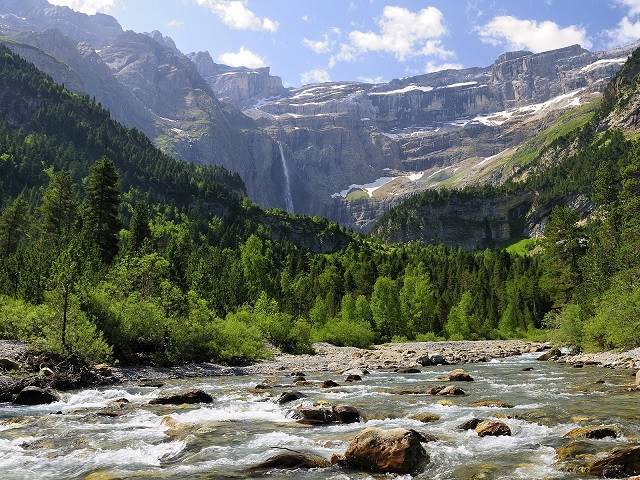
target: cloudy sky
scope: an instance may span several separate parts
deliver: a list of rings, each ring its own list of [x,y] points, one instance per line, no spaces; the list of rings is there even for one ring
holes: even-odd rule
[[[153,0],[48,0],[89,13],[102,12],[114,15],[125,28],[142,32],[156,29],[172,37],[183,52],[209,50],[216,61],[232,65],[271,66],[274,74],[282,76],[286,85],[335,80],[387,81],[396,78],[449,68],[490,65],[498,54],[508,50],[525,49],[537,52],[578,43],[589,49],[600,50],[633,42],[640,37],[640,0]]]

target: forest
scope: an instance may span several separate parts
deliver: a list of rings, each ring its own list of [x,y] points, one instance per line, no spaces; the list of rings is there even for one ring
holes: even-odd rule
[[[242,365],[272,355],[271,345],[291,353],[308,353],[316,341],[364,347],[388,341],[530,337],[549,337],[587,349],[639,347],[640,290],[636,281],[640,264],[639,233],[640,146],[615,130],[599,132],[596,124],[615,106],[606,101],[597,120],[561,141],[581,147],[557,166],[535,172],[524,184],[501,187],[497,193],[508,194],[511,188],[533,188],[545,202],[574,191],[585,192],[598,207],[589,222],[580,222],[572,209],[556,206],[541,241],[523,255],[500,249],[471,252],[419,243],[389,244],[378,238],[357,235],[327,221],[260,209],[247,199],[240,177],[221,168],[190,165],[162,154],[140,133],[117,124],[100,105],[65,89],[5,48],[0,49],[0,200],[0,338],[22,339],[41,349],[78,356],[88,361],[117,360],[125,364],[173,365],[191,361],[211,361]],[[300,222],[314,238],[304,242],[286,234]],[[424,194],[446,202],[446,195],[473,195],[474,191]]]

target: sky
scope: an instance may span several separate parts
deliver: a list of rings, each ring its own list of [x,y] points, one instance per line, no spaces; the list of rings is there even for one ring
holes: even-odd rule
[[[445,69],[490,65],[501,52],[523,49],[538,52],[578,43],[591,50],[603,50],[630,43],[640,38],[640,0],[48,0],[90,14],[101,12],[114,15],[125,28],[140,32],[158,30],[174,39],[179,49],[185,53],[208,50],[217,63],[254,68],[270,65],[272,74],[281,76],[286,86],[329,81],[352,80],[379,82]]]

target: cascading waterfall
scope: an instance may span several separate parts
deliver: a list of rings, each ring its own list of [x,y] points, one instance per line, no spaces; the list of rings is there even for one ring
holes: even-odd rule
[[[293,198],[292,198],[290,181],[289,172],[286,160],[281,142],[278,142],[279,149],[285,180],[285,190],[284,194],[285,206],[287,212],[292,213],[294,212]]]

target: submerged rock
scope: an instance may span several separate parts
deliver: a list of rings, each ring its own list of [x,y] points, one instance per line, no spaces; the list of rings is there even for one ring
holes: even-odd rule
[[[417,368],[409,367],[405,368],[400,368],[396,370],[397,373],[406,374],[414,374],[421,373],[421,370]]]
[[[448,377],[449,381],[455,381],[470,382],[474,381],[473,377],[463,369],[455,369],[448,374]]]
[[[317,455],[295,452],[288,452],[276,455],[261,463],[250,468],[249,471],[254,472],[268,471],[274,469],[289,470],[300,469],[323,468],[327,468],[331,466],[331,461]]]
[[[29,386],[21,390],[13,401],[13,404],[29,406],[54,403],[60,399],[58,395],[54,391],[33,386]]]
[[[556,449],[556,455],[559,460],[571,460],[579,458],[588,455],[590,455],[596,452],[596,447],[591,443],[583,441],[573,441]]]
[[[589,474],[605,478],[622,478],[640,474],[640,446],[628,446],[614,449],[604,457],[589,463],[585,468],[585,472]]]
[[[360,375],[356,374],[351,374],[347,376],[345,381],[348,382],[352,382],[361,381],[362,379]]]
[[[423,412],[419,413],[416,413],[409,418],[419,421],[423,423],[428,423],[435,422],[439,420],[440,420],[440,416],[436,414],[427,412]]]
[[[300,392],[296,391],[291,391],[289,392],[283,392],[280,396],[277,401],[277,403],[281,405],[300,399],[305,398],[306,396]]]
[[[483,407],[504,408],[514,408],[514,406],[505,402],[500,400],[488,399],[482,399],[484,400],[479,400],[472,403],[471,404],[472,407]]]
[[[421,443],[428,439],[417,431],[400,428],[385,430],[374,428],[367,428],[361,432],[351,441],[339,462],[350,468],[378,473],[415,474],[420,473],[429,460],[429,456]]]
[[[154,405],[177,405],[188,404],[209,403],[213,403],[213,397],[202,390],[195,390],[187,392],[168,396],[161,396],[150,401],[149,404]]]
[[[496,421],[486,420],[477,425],[475,429],[476,433],[481,437],[490,436],[511,436],[511,431],[509,427],[505,424],[501,422]]]
[[[566,436],[564,437],[576,439],[601,439],[609,437],[616,438],[619,436],[619,430],[616,426],[606,425],[605,426],[585,427],[581,427],[573,429],[564,435]]]

